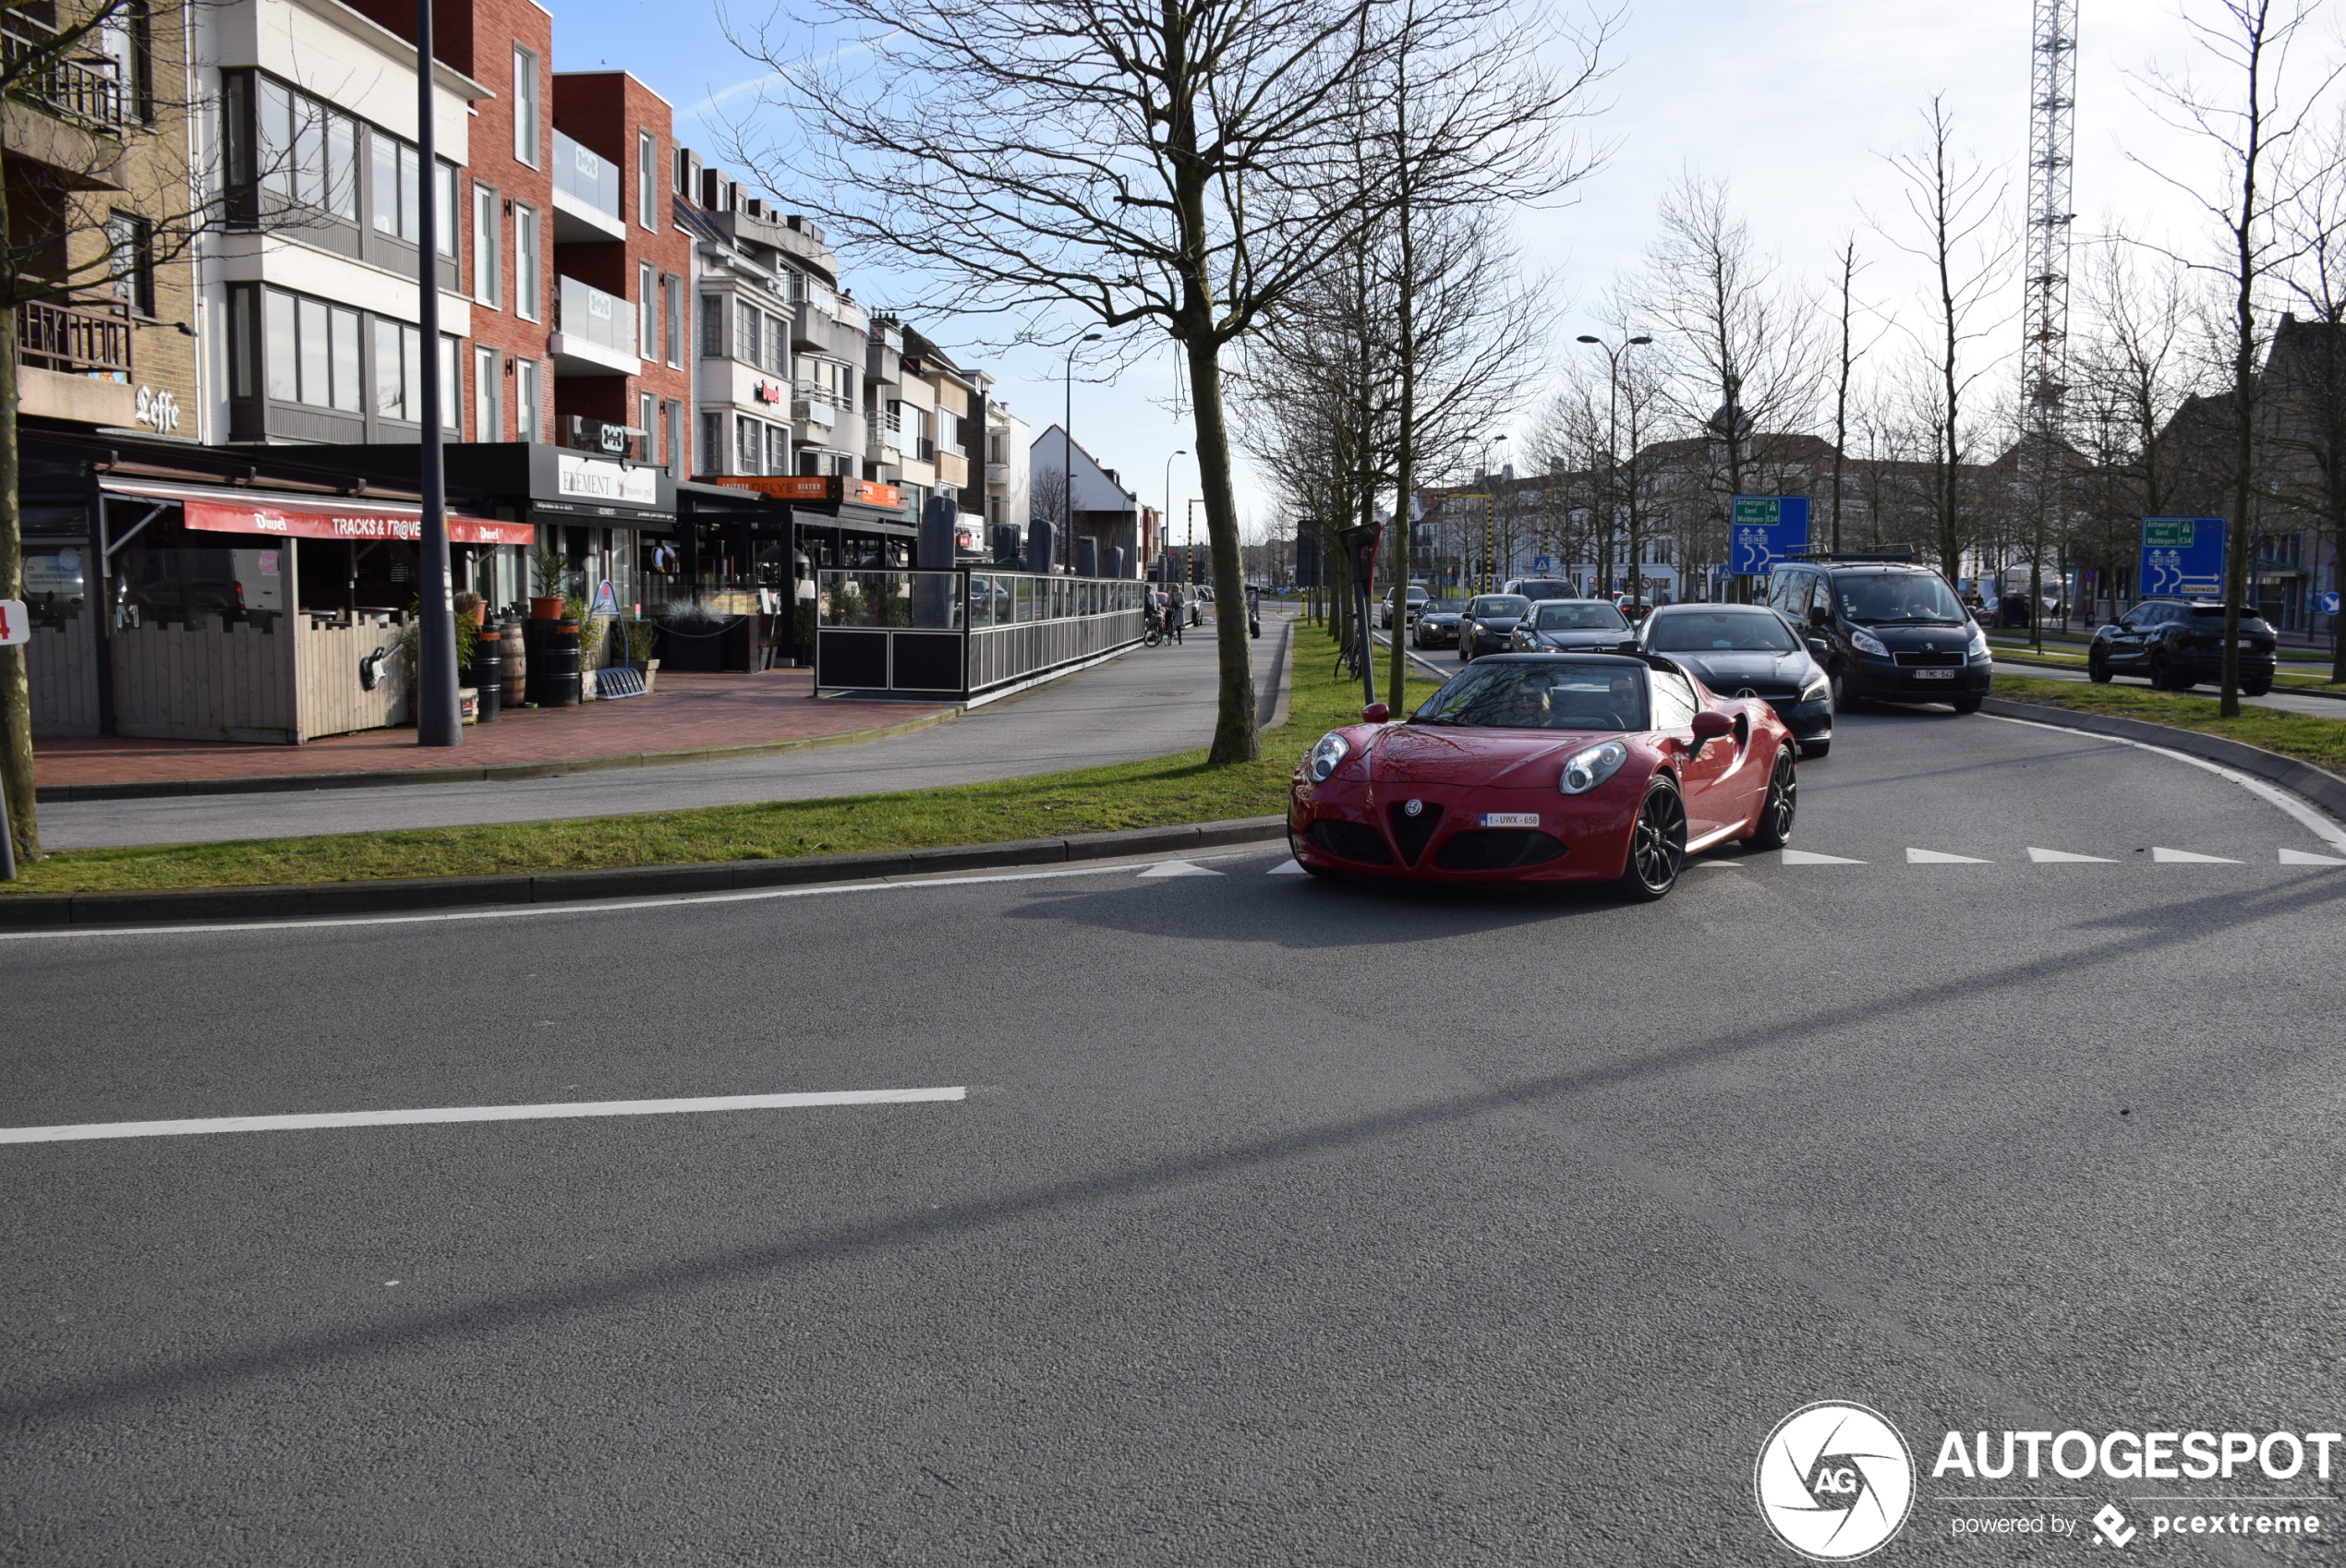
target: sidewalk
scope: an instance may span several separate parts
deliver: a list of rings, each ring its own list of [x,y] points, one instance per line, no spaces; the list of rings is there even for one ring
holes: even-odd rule
[[[951,709],[925,705],[812,699],[812,670],[780,669],[756,674],[660,674],[650,694],[561,709],[508,709],[490,724],[466,727],[459,749],[417,747],[413,728],[369,730],[289,746],[133,739],[42,739],[35,742],[35,778],[44,800],[117,798],[129,794],[211,792],[220,789],[310,788],[396,780],[375,775],[420,775],[452,779],[536,776],[762,746],[780,746],[896,729],[945,717]]]

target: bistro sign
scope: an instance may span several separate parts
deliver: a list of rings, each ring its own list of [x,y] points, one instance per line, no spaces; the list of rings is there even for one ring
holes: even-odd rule
[[[188,499],[183,502],[185,526],[191,531],[259,534],[313,538],[417,541],[421,537],[421,514],[295,510],[258,504],[226,504]],[[535,531],[530,524],[496,522],[451,514],[447,520],[451,543],[526,546],[534,542]]]
[[[557,488],[560,495],[599,501],[615,501],[638,506],[657,505],[659,471],[650,467],[634,466],[600,459],[558,453]]]

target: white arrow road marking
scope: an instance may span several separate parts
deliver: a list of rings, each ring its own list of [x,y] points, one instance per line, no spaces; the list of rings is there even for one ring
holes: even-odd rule
[[[1782,863],[1788,865],[1853,865],[1868,863],[1861,861],[1808,851],[1787,849],[1781,852]]]
[[[1290,875],[1308,874],[1305,868],[1298,862],[1291,858],[1271,868],[1266,874],[1272,875]]]
[[[2109,858],[2030,847],[2027,851],[2032,862],[2039,863],[2116,863]]]
[[[966,1088],[957,1086],[886,1090],[803,1092],[758,1095],[263,1116],[0,1128],[0,1144],[379,1126],[597,1117],[964,1100]]]
[[[2319,855],[2283,847],[2279,851],[2279,863],[2287,865],[2346,865],[2346,859]]]
[[[1155,863],[1139,874],[1143,878],[1204,876],[1219,876],[1226,874],[1181,859]]]
[[[2243,864],[2238,860],[2164,848],[2153,847],[2152,856],[2153,862],[2168,863]]]
[[[1905,851],[1906,862],[1912,864],[1984,864],[1992,862],[1979,858],[1909,847]]]

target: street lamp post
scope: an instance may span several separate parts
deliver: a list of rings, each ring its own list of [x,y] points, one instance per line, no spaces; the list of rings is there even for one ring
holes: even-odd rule
[[[1651,344],[1651,335],[1632,336],[1616,347],[1593,335],[1582,334],[1576,341],[1599,346],[1607,356],[1609,369],[1609,415],[1603,524],[1600,554],[1600,573],[1607,596],[1611,591],[1611,555],[1617,504],[1614,495],[1618,464],[1618,374],[1620,358],[1628,346]],[[1640,564],[1633,559],[1629,563],[1633,609],[1642,602]],[[1637,554],[1633,529],[1630,553]]]
[[[425,369],[420,399],[419,479],[421,518],[418,545],[419,621],[416,691],[417,743],[423,747],[453,748],[462,744],[448,532],[445,505],[437,267],[437,193],[418,201],[418,320]],[[429,175],[435,168],[435,98],[431,0],[416,0],[419,167]]]
[[[1161,527],[1164,533],[1164,538],[1161,542],[1160,560],[1168,547],[1165,541],[1169,541],[1170,508],[1170,469],[1174,458],[1187,454],[1187,449],[1175,449],[1167,458],[1164,488],[1165,508],[1161,515]]]
[[[1061,544],[1070,563],[1074,557],[1072,546],[1072,478],[1071,378],[1072,361],[1082,344],[1100,340],[1103,334],[1094,332],[1085,334],[1070,346],[1068,352],[1063,378],[1064,407],[1062,428],[1063,470],[1063,512],[1062,531],[1065,537]],[[1057,562],[1046,562],[1046,571],[1053,569]]]

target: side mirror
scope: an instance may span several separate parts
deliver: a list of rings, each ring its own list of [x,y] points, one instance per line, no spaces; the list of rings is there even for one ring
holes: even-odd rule
[[[1697,712],[1693,718],[1692,729],[1695,739],[1694,750],[1698,754],[1712,740],[1723,738],[1732,734],[1735,729],[1735,721],[1727,715],[1710,708]]]
[[[1382,724],[1387,721],[1389,715],[1388,706],[1381,701],[1366,705],[1361,711],[1361,718],[1363,722],[1373,724]]]
[[[1829,658],[1831,655],[1831,645],[1824,638],[1812,636],[1806,639],[1807,646],[1812,657],[1820,661]]]

